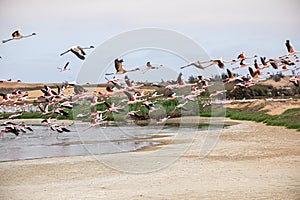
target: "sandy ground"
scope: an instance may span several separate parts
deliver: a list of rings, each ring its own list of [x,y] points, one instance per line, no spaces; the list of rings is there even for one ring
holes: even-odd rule
[[[248,103],[238,103],[240,102],[234,103],[226,104],[226,108],[245,109],[257,109],[254,111],[262,111],[267,110],[267,112],[266,113],[270,115],[279,115],[286,111],[286,110],[296,108],[300,108],[300,99],[288,99],[284,101],[268,101],[264,99],[263,99]]]
[[[4,162],[0,163],[0,199],[104,199],[300,199],[300,134],[294,130],[289,130],[283,127],[266,126],[260,123],[242,121],[236,121],[225,119],[229,122],[240,123],[223,129],[219,137],[217,145],[206,157],[200,157],[199,153],[206,139],[219,132],[215,130],[195,133],[195,137],[188,150],[176,157],[179,148],[187,142],[183,137],[175,139],[176,134],[158,140],[174,141],[169,144],[156,148],[150,148],[143,151],[96,156],[85,156],[30,160],[24,161]],[[149,166],[156,166],[154,172],[148,172]],[[174,161],[166,165],[160,164],[167,163],[170,159]],[[162,150],[168,146],[166,153]]]

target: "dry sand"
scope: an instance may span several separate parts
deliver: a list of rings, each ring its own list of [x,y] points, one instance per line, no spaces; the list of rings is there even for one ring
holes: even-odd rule
[[[242,103],[239,102],[228,104],[225,105],[226,108],[243,109],[256,109],[253,111],[262,111],[266,110],[267,111],[266,113],[270,115],[279,115],[286,111],[286,110],[296,108],[300,108],[300,99],[289,99],[282,101],[268,101],[264,99],[263,99],[252,102]]]
[[[235,121],[226,119],[227,121],[240,123],[226,128],[222,131],[217,144],[208,156],[200,159],[199,152],[207,132],[197,132],[194,140],[189,149],[173,163],[164,168],[154,172],[137,174],[117,171],[102,163],[106,160],[118,160],[123,166],[131,164],[130,156],[137,156],[143,158],[137,167],[140,170],[148,166],[150,158],[157,159],[162,162],[166,159],[174,157],[176,151],[184,140],[175,140],[168,145],[169,151],[165,154],[158,153],[164,146],[144,151],[103,155],[98,157],[101,161],[96,160],[93,156],[84,156],[30,160],[24,161],[4,162],[0,163],[0,199],[109,199],[300,199],[300,134],[294,130],[289,130],[283,127],[266,126],[260,123],[242,121]],[[168,141],[173,140],[173,136],[158,139]],[[217,131],[210,131],[210,135]]]

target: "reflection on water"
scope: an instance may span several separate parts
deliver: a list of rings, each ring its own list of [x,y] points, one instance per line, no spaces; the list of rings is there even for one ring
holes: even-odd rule
[[[30,159],[51,157],[70,156],[97,154],[103,154],[125,152],[138,150],[144,147],[160,144],[159,142],[150,142],[146,140],[152,137],[156,134],[165,134],[178,131],[180,127],[168,126],[164,126],[163,128],[151,127],[140,127],[136,126],[132,127],[119,127],[93,128],[86,130],[86,126],[71,127],[72,132],[68,133],[57,134],[44,126],[34,126],[34,132],[30,133],[29,132],[16,137],[12,134],[7,134],[2,138],[0,140],[0,161]],[[184,132],[195,131],[195,128],[183,128]]]

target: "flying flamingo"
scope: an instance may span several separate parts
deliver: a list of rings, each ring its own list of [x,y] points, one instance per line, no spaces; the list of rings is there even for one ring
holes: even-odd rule
[[[59,133],[68,132],[72,132],[64,126],[62,126],[55,124],[56,125],[51,125],[51,130],[56,131]]]
[[[94,106],[104,103],[104,101],[100,102],[98,101],[98,97],[96,96],[94,96],[92,100],[91,106]]]
[[[212,60],[209,62],[212,62],[208,65],[203,68],[205,68],[209,67],[213,65],[217,65],[219,68],[224,69],[225,65],[225,63],[231,63],[234,61],[224,61],[221,56],[219,59]]]
[[[211,61],[200,62],[202,61],[197,61],[190,63],[187,65],[180,67],[180,69],[182,69],[186,68],[190,66],[193,66],[199,69],[205,69],[205,67],[201,64],[204,64],[209,62]]]
[[[278,67],[277,62],[279,62],[274,59],[269,59],[270,66],[271,65],[274,69],[278,69]]]
[[[89,128],[99,125],[101,125],[107,122],[105,121],[107,117],[103,117],[103,114],[101,113],[99,114],[97,114],[95,118],[94,118],[90,124],[90,127]]]
[[[181,95],[182,96],[176,96],[176,93],[172,93],[168,95],[167,100],[172,100],[178,98],[182,98],[185,96]]]
[[[243,82],[244,81],[242,77],[243,76],[234,76],[234,74],[228,69],[227,68],[228,78],[223,81],[226,83],[228,83],[238,81]]]
[[[40,122],[43,123],[47,124],[45,125],[49,125],[53,122],[51,122],[51,117],[50,117],[46,119],[44,119]]]
[[[134,81],[131,81],[127,75],[125,75],[125,79],[124,77],[126,85],[128,90],[133,90],[137,88],[139,88],[143,86],[144,86],[144,84],[136,85],[132,82]]]
[[[156,91],[152,94],[151,95],[149,98],[150,99],[155,99],[159,97],[163,96],[163,94],[157,94],[157,91]]]
[[[267,63],[265,62],[265,58],[260,57],[262,58],[261,59],[262,63],[264,63],[262,67],[260,66],[259,65],[256,59],[254,61],[254,65],[255,69],[260,71],[264,69],[269,67]]]
[[[116,71],[115,73],[106,73],[105,75],[121,74],[124,74],[128,72],[132,72],[134,71],[141,70],[138,68],[127,70],[123,68],[123,64],[122,63],[124,62],[123,59],[115,59],[114,62],[115,67]]]
[[[137,94],[135,94],[133,95],[126,91],[124,91],[124,92],[128,98],[129,99],[127,104],[136,104],[137,103],[147,101],[145,100],[141,100],[137,99]]]
[[[62,107],[72,109],[73,107],[73,102],[67,101],[66,101],[62,103],[61,102],[60,107]]]
[[[148,61],[146,64],[146,68],[143,70],[142,71],[143,74],[152,69],[160,69],[158,68],[164,66],[160,64],[159,67],[153,65]]]
[[[232,92],[238,88],[247,88],[252,86],[255,85],[255,84],[256,83],[251,80],[250,80],[245,83],[241,83],[235,84],[233,88],[230,92]]]
[[[19,134],[19,129],[14,125],[9,125],[7,126],[1,130],[0,134],[1,136],[5,133],[11,132],[12,133],[16,135],[17,137]]]
[[[245,63],[245,59],[242,59],[239,64],[241,65],[238,66],[231,69],[234,70],[245,67],[249,65],[248,63]]]
[[[85,54],[84,49],[89,49],[94,48],[94,46],[84,47],[76,46],[71,47],[69,50],[68,50],[60,54],[60,56],[61,56],[69,52],[71,52],[75,54],[79,59],[84,60],[85,58],[86,52]]]
[[[61,108],[57,108],[53,110],[52,109],[52,113],[54,113],[58,114],[57,118],[59,115],[62,116],[68,117],[69,115],[69,113]]]
[[[260,57],[261,62],[263,66],[263,68],[268,68],[269,67],[266,60],[266,57]]]
[[[250,57],[246,56],[246,55],[244,51],[243,51],[237,56],[237,60],[241,60],[255,58],[257,57],[257,55],[249,56]],[[232,60],[235,62],[236,62],[236,60]]]
[[[179,105],[175,106],[174,111],[177,109],[179,109],[187,111],[188,110],[185,106],[186,103],[187,105],[188,101],[183,102],[185,103],[177,104]]]
[[[262,75],[261,74],[259,70],[254,71],[251,67],[247,68],[249,69],[250,74],[252,78],[258,78]]]
[[[19,33],[19,30],[17,30],[12,33],[12,38],[5,40],[2,41],[2,43],[5,43],[12,40],[21,40],[19,39],[30,37],[36,35],[36,33],[33,33],[29,35],[24,36]]]
[[[300,79],[295,76],[294,76],[290,78],[289,81],[289,82],[293,83],[297,88],[299,85]]]
[[[124,108],[124,107],[119,105],[119,106],[116,107],[114,104],[115,103],[110,104],[105,101],[104,103],[108,109],[109,111],[110,112],[119,113],[119,110],[123,110]]]
[[[26,133],[26,129],[32,132],[33,132],[33,129],[29,126],[26,125],[24,121],[20,123],[19,126],[20,130],[24,133]]]
[[[52,113],[48,111],[48,104],[45,105],[39,104],[38,107],[42,113],[42,115],[46,115]]]
[[[56,68],[60,70],[60,72],[66,71],[71,69],[66,67],[70,64],[69,63],[68,61],[63,68],[59,67]]]
[[[291,55],[300,53],[300,52],[294,50],[294,49],[290,41],[291,40],[286,40],[285,46],[286,46],[288,53],[288,55]]]
[[[11,94],[0,93],[0,97],[1,95],[3,99],[2,98],[2,103],[4,103],[12,100],[10,98]]]

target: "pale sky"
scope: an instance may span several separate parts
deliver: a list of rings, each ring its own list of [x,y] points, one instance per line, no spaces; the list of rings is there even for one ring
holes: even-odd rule
[[[255,54],[259,56],[276,57],[286,54],[285,39],[291,40],[296,50],[300,50],[299,0],[218,0],[175,0],[171,1],[165,0],[111,0],[107,1],[97,0],[82,1],[78,0],[0,0],[0,40],[11,38],[12,32],[18,29],[24,35],[36,32],[37,36],[16,41],[0,44],[0,66],[1,72],[0,79],[19,79],[25,82],[58,82],[75,80],[83,62],[71,54],[60,57],[59,54],[74,45],[88,46],[92,45],[96,47],[118,34],[137,29],[151,27],[172,30],[184,35],[193,40],[203,48],[211,58],[233,59],[243,50],[249,55]],[[187,62],[171,54],[147,51],[141,51],[123,57],[125,62],[125,66],[129,68],[144,64],[149,61],[170,66],[179,66]],[[71,71],[59,73],[56,67],[61,67],[69,60]],[[194,72],[192,68],[182,72],[186,78]],[[87,50],[87,58],[93,51]],[[115,71],[112,66],[110,71]]]

